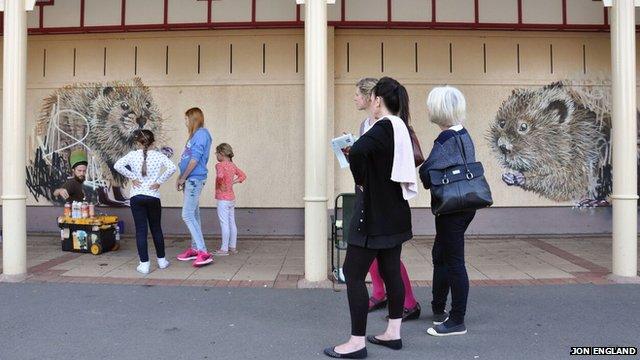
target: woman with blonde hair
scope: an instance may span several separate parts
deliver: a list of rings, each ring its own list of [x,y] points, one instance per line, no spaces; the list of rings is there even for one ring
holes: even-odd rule
[[[184,191],[184,198],[182,212],[182,217],[189,230],[192,239],[190,248],[178,255],[177,259],[181,261],[193,261],[192,266],[197,267],[213,262],[213,256],[207,250],[202,231],[199,207],[200,196],[206,181],[208,172],[207,167],[212,141],[212,137],[209,132],[204,126],[204,116],[202,110],[194,107],[185,112],[185,125],[188,129],[189,137],[183,151],[179,165],[180,175],[176,184],[177,191]]]

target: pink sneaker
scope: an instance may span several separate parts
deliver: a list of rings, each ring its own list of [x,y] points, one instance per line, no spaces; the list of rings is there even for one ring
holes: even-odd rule
[[[193,260],[197,258],[198,252],[195,250],[191,248],[188,249],[184,251],[184,252],[177,255],[177,259],[181,261],[188,261]]]
[[[197,251],[197,256],[193,264],[194,267],[199,267],[213,262],[213,257],[210,253],[203,251]]]

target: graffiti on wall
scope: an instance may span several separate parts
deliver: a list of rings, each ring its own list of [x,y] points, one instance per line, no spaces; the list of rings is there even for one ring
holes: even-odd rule
[[[114,170],[113,166],[118,159],[135,148],[133,133],[138,129],[148,129],[156,133],[156,141],[164,153],[171,157],[173,150],[167,147],[163,131],[163,119],[148,87],[144,85],[140,78],[135,78],[129,81],[117,81],[105,83],[90,83],[74,84],[57,89],[44,99],[34,134],[36,147],[33,151],[33,155],[27,166],[27,186],[37,202],[41,197],[52,203],[58,203],[63,200],[54,198],[53,193],[70,175],[68,160],[72,149],[83,148],[87,151],[89,159],[87,180],[84,185],[86,199],[105,206],[125,206],[129,203],[123,191],[129,180]]]
[[[555,83],[536,89],[515,89],[499,108],[495,120],[490,126],[487,137],[491,147],[500,165],[507,170],[501,177],[507,185],[530,191],[550,200],[561,202],[572,201],[579,207],[606,206],[612,190],[611,155],[611,105],[610,86],[574,86],[568,81]]]

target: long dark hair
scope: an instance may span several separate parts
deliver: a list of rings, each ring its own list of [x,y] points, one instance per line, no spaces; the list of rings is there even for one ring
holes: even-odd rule
[[[396,80],[389,77],[383,77],[378,82],[371,92],[375,96],[380,96],[383,100],[386,107],[391,113],[399,117],[404,121],[406,125],[409,125],[410,120],[409,103],[409,97],[405,87]]]
[[[147,176],[147,153],[150,146],[155,142],[155,138],[153,132],[144,128],[143,130],[135,130],[134,135],[135,141],[140,144],[143,148],[143,162],[141,171],[143,176]]]

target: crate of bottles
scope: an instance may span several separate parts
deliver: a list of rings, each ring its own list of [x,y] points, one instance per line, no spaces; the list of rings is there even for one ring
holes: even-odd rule
[[[90,218],[75,218],[67,216],[62,216],[58,218],[58,225],[61,230],[61,240],[62,250],[81,253],[91,253],[95,255],[110,251],[116,251],[119,247],[119,241],[118,216],[101,215]]]

